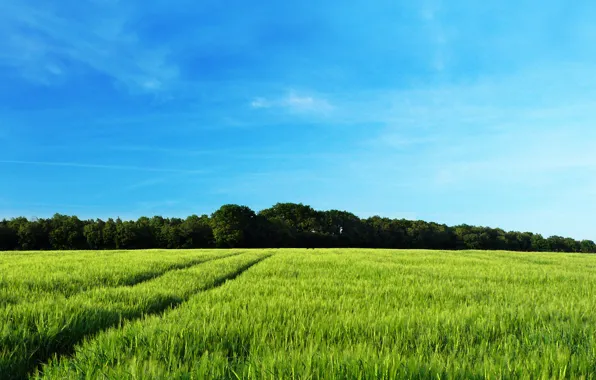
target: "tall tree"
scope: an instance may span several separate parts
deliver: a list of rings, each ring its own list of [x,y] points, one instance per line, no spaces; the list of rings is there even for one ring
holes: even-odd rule
[[[131,221],[123,221],[119,218],[115,221],[116,227],[116,247],[119,249],[132,249],[136,248],[135,246],[136,240],[135,223]]]
[[[80,221],[77,217],[58,214],[49,219],[34,219],[18,218],[0,221],[0,250],[88,249],[195,248],[220,247],[351,247],[394,248],[463,249],[579,252],[596,253],[596,244],[590,240],[579,241],[559,236],[552,236],[546,239],[542,235],[513,231],[509,232],[496,228],[461,225],[452,227],[430,222],[383,218],[376,216],[362,220],[352,213],[338,210],[318,211],[307,205],[294,203],[279,203],[257,214],[246,206],[224,205],[210,217],[193,215],[185,219],[156,216],[151,218],[141,217],[135,221],[124,221],[117,219]]]
[[[17,230],[12,227],[10,222],[6,220],[2,220],[0,223],[0,251],[5,251],[14,250],[18,249],[18,245],[19,239],[18,235]]]
[[[105,225],[104,221],[99,220],[93,221],[89,221],[84,227],[83,233],[87,242],[88,247],[94,250],[101,249],[104,243],[103,232]]]
[[[277,204],[268,209],[262,210],[259,214],[267,219],[280,221],[286,224],[291,228],[299,232],[321,232],[321,219],[322,215],[309,206],[293,203],[277,203]]]
[[[321,229],[323,233],[331,236],[337,245],[345,247],[358,247],[364,245],[367,237],[366,234],[365,224],[355,215],[345,211],[332,210],[320,213],[320,219]]]
[[[117,229],[116,222],[110,217],[105,223],[103,230],[102,236],[103,240],[103,249],[114,249],[118,248],[117,241]]]
[[[589,240],[582,240],[580,244],[580,251],[584,253],[592,253],[596,252],[596,243],[593,242],[595,241]]]
[[[44,250],[51,249],[49,238],[50,224],[45,220],[37,219],[30,221],[24,218],[20,219],[20,220],[17,232],[20,248],[24,250]]]
[[[229,204],[223,206],[211,215],[211,221],[215,242],[217,247],[222,248],[250,247],[256,226],[256,213],[246,206]]]
[[[55,214],[50,222],[51,226],[51,231],[49,234],[50,243],[53,249],[61,250],[76,249],[82,249],[86,248],[86,240],[84,237],[84,224],[75,216],[68,216],[59,214]]]
[[[136,229],[136,239],[135,246],[141,249],[153,248],[158,247],[157,236],[157,232],[148,217],[140,217],[136,222],[135,231]]]
[[[182,244],[181,242],[181,248],[210,248],[215,246],[215,241],[212,227],[211,227],[209,218],[206,214],[200,217],[196,215],[190,215],[179,227]]]

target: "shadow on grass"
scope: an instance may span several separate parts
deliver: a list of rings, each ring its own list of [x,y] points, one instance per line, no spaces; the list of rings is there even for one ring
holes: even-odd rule
[[[109,284],[99,283],[97,285],[88,287],[81,287],[79,291],[62,293],[67,298],[79,295],[85,292],[104,287],[129,287],[141,284],[152,280],[162,276],[172,271],[185,269],[204,263],[211,261],[239,255],[244,251],[240,251],[220,256],[195,259],[182,263],[175,263],[159,270],[142,272],[135,275],[129,278],[123,279],[122,282],[114,286]],[[27,299],[24,300],[16,296],[8,295],[4,295],[4,298],[0,299],[0,307],[11,305],[16,305],[22,303],[27,302]],[[28,290],[35,290],[35,283],[29,283]],[[49,290],[43,290],[49,293]],[[3,286],[8,287],[8,285]]]
[[[216,288],[227,282],[235,279],[248,269],[272,255],[268,255],[261,258],[253,260],[232,272],[215,280],[210,285],[197,287],[196,291],[184,298],[168,296],[157,297],[144,307],[138,310],[126,311],[119,311],[99,306],[89,306],[78,309],[76,313],[61,330],[50,336],[33,336],[29,339],[3,343],[13,347],[12,351],[7,352],[6,347],[1,347],[3,351],[0,360],[0,378],[4,380],[10,380],[27,379],[29,375],[54,356],[59,357],[72,355],[76,346],[86,338],[113,327],[121,327],[122,323],[165,312],[179,306],[185,302],[192,296],[201,292]]]

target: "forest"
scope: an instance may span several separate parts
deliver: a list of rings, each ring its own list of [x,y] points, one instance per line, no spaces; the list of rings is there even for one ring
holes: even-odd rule
[[[292,203],[279,203],[257,213],[248,207],[230,204],[221,207],[211,215],[193,215],[186,218],[142,217],[135,221],[117,219],[97,220],[82,220],[77,217],[58,214],[46,219],[42,218],[29,219],[21,217],[0,221],[0,251],[19,250],[84,250],[141,249],[161,248],[170,249],[208,248],[339,248],[343,247],[409,249],[542,251],[596,253],[596,244],[590,240],[579,241],[568,237],[554,236],[547,237],[529,232],[504,231],[503,229],[465,225],[450,226],[417,220],[393,219],[376,216],[363,219],[349,212],[336,210],[318,211],[307,205]]]

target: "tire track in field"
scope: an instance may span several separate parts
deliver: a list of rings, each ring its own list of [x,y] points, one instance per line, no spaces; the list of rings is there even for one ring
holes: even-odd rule
[[[205,292],[223,286],[226,282],[235,280],[238,277],[252,267],[270,257],[274,255],[272,253],[250,262],[245,265],[241,267],[236,271],[222,277],[217,280],[210,286],[202,289],[200,292]]]
[[[101,284],[84,288],[79,291],[65,294],[58,292],[57,295],[63,295],[66,299],[83,294],[90,291],[100,288],[132,287],[161,277],[172,271],[186,269],[198,265],[212,261],[222,259],[239,255],[247,251],[239,251],[220,256],[194,259],[187,262],[179,263],[174,263],[169,266],[156,271],[140,273],[136,276],[122,280],[122,282],[117,284]],[[16,297],[2,297],[0,300],[0,307],[4,307],[10,305],[15,305],[30,302],[35,302],[37,301],[23,300]],[[52,291],[38,291],[39,296],[51,295]],[[30,286],[34,286],[33,282]]]
[[[100,286],[86,289],[82,292],[75,293],[66,297],[67,298],[92,290],[103,287],[105,288],[128,287],[132,287],[156,279],[165,275],[172,271],[181,270],[218,260],[232,257],[240,255],[247,251],[237,251],[239,252],[234,252],[224,255],[199,259],[195,259],[185,263],[174,264],[161,271],[147,274],[146,276],[140,276],[140,279],[134,279],[134,281],[125,281],[121,284],[109,286]]]
[[[178,297],[169,297],[157,301],[147,309],[128,316],[124,316],[117,312],[106,310],[95,310],[92,316],[100,315],[102,324],[86,324],[86,319],[82,318],[80,322],[85,330],[73,337],[72,334],[74,329],[60,331],[48,345],[41,347],[30,356],[26,363],[21,363],[21,370],[7,373],[0,363],[0,378],[8,380],[15,380],[26,379],[52,357],[60,358],[70,356],[74,353],[75,347],[86,339],[108,329],[121,326],[126,323],[141,319],[147,316],[156,315],[179,307],[196,294],[217,288],[233,280],[252,267],[274,254],[270,254],[252,260],[205,286],[199,286],[193,292],[183,299]],[[241,253],[214,258],[209,262],[240,255]]]
[[[239,251],[220,256],[195,259],[182,263],[175,263],[167,267],[157,271],[141,273],[138,275],[124,280],[118,284],[101,284],[84,288],[79,291],[66,294],[57,292],[58,296],[63,296],[67,299],[101,288],[111,288],[132,287],[161,277],[172,271],[181,270],[216,260],[227,258],[239,255],[247,251]],[[0,298],[0,308],[12,305],[16,305],[31,302],[37,302],[36,300],[24,299],[8,295],[3,295]],[[52,291],[38,291],[32,294],[38,298],[52,295]],[[3,289],[0,287],[0,294],[2,294]]]

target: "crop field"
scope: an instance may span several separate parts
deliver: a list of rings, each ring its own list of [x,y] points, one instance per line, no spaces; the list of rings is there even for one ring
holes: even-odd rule
[[[275,249],[267,250],[224,250],[41,252],[0,252],[0,379],[252,379],[535,378],[596,378],[596,256],[579,254],[452,251],[337,249],[317,250]]]

